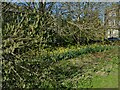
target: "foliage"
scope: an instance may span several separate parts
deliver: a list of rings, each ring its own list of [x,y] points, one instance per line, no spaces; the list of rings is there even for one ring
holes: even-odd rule
[[[42,45],[44,48],[48,43],[53,42],[53,35],[55,34],[53,28],[52,30],[53,26],[54,28],[53,17],[51,16],[47,13],[42,13],[38,14],[36,13],[36,9],[33,10],[35,11],[29,14],[28,12],[20,13],[20,14],[16,16],[15,13],[10,13],[10,15],[6,16],[6,14],[4,11],[3,14],[5,17],[3,23],[3,54],[4,55],[7,55],[8,59],[9,54],[16,54],[18,55],[25,52],[29,50],[34,50],[36,47],[38,50],[42,49]],[[6,19],[6,18],[8,19],[11,15],[12,21],[7,22]],[[5,58],[6,59],[7,59],[6,56],[4,56]],[[19,11],[19,8],[18,9]]]
[[[94,4],[86,3],[81,3],[80,5],[75,3],[67,3],[65,6],[65,3],[60,3],[63,5],[59,8],[54,7],[55,3],[44,3],[40,2],[38,3],[2,3],[3,7],[2,8],[3,19],[2,28],[3,29],[2,34],[2,48],[3,52],[2,54],[3,58],[2,63],[3,89],[8,89],[12,90],[15,88],[29,88],[27,89],[34,88],[68,88],[77,87],[82,88],[86,87],[88,88],[92,87],[91,82],[91,76],[84,71],[89,65],[88,63],[84,65],[83,64],[85,61],[78,66],[76,66],[70,63],[64,63],[62,67],[55,65],[61,61],[65,61],[65,62],[69,59],[75,58],[79,56],[83,56],[87,54],[92,54],[98,52],[103,52],[114,48],[115,46],[107,45],[103,42],[101,42],[105,45],[97,44],[89,45],[91,40],[104,39],[104,30],[102,24],[100,20],[98,11],[95,9]],[[76,10],[70,7],[71,5],[75,6]],[[77,17],[73,18],[74,15],[77,15]],[[87,8],[90,4],[91,8]],[[98,59],[98,61],[100,60],[102,59]],[[81,17],[79,16],[84,15]],[[78,80],[77,75],[79,78]],[[82,67],[85,66],[85,68]],[[68,12],[63,12],[66,11]]]
[[[101,52],[105,50],[111,49],[114,47],[108,46],[102,46],[96,45],[92,45],[90,46],[76,47],[64,48],[60,48],[57,50],[50,52],[51,51],[42,54],[44,55],[39,56],[39,58],[35,58],[35,56],[33,60],[27,59],[29,58],[22,60],[15,60],[14,62],[10,61],[3,61],[3,69],[4,67],[3,74],[4,77],[3,82],[3,87],[10,88],[8,87],[14,88],[14,86],[16,86],[20,88],[25,88],[23,87],[30,88],[38,87],[40,88],[45,87],[49,88],[58,87],[60,88],[64,86],[65,87],[70,86],[70,89],[72,86],[71,81],[66,82],[65,81],[61,87],[61,85],[59,81],[59,78],[56,82],[56,78],[53,77],[52,79],[46,76],[54,74],[56,75],[57,74],[59,75],[55,77],[64,78],[62,79],[66,78],[63,76],[59,76],[60,73],[63,73],[67,75],[66,77],[68,77],[67,73],[68,74],[71,74],[69,75],[75,74],[76,71],[70,71],[73,69],[78,67],[74,66],[70,66],[70,69],[65,71],[63,70],[62,72],[61,69],[57,66],[55,66],[55,69],[51,67],[60,60],[65,61],[67,61],[66,60],[74,57],[74,58],[80,55],[83,55],[89,53]],[[89,80],[89,76],[88,78],[86,74],[86,80],[85,77],[81,78],[82,82],[81,81],[79,87],[85,87],[88,85],[83,86],[82,84],[86,83],[90,84]],[[79,74],[81,73],[82,75],[81,68],[79,72]],[[68,67],[66,66],[62,68],[66,68]],[[56,83],[58,83],[58,86],[56,86]],[[81,67],[82,69],[82,65],[81,63]],[[51,68],[46,68],[49,67]],[[86,81],[87,79],[87,83]],[[11,81],[11,85],[10,83]],[[12,83],[13,82],[15,83]]]

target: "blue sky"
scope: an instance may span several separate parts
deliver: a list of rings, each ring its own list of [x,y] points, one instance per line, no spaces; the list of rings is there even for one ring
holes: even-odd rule
[[[100,16],[101,20],[105,21],[104,20],[104,8],[106,7],[102,7],[100,8],[101,12],[100,11],[101,14]],[[56,9],[60,7],[60,3],[56,3],[56,5],[55,5],[57,8],[53,10],[53,13],[56,13]],[[21,1],[22,2],[26,0],[11,0],[12,2]],[[34,0],[37,1],[41,1],[39,0]],[[27,0],[25,1],[29,1],[31,0]]]

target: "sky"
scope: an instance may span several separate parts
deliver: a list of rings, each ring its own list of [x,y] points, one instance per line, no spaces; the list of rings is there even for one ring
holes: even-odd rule
[[[104,7],[101,7],[101,13],[100,11],[101,14],[99,18],[103,21],[104,21]],[[22,1],[20,2],[29,1],[31,0],[10,0],[9,1],[15,2]],[[57,7],[58,9],[60,5],[59,3],[56,3]],[[54,8],[54,13],[56,13],[56,10]],[[42,1],[40,0],[33,0],[36,1]],[[47,1],[49,0],[45,0]],[[68,1],[70,0],[66,0]],[[7,0],[7,1],[8,1],[9,0]],[[73,0],[73,1],[74,1],[75,0]],[[96,1],[97,1],[98,0],[96,0]]]

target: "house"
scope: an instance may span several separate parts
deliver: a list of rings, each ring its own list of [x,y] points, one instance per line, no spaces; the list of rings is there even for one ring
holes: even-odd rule
[[[113,5],[112,8],[108,8],[106,9],[105,18],[105,26],[107,30],[106,34],[106,38],[112,38],[110,37],[115,38],[120,38],[120,28],[119,30],[120,23],[119,18],[120,20],[120,12],[119,5]]]

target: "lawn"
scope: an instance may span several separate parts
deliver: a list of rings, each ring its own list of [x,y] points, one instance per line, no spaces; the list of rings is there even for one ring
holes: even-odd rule
[[[79,56],[79,57],[66,60],[62,60],[58,62],[51,66],[51,67],[50,71],[52,72],[52,76],[56,78],[56,79],[60,79],[58,81],[62,86],[72,88],[117,88],[118,86],[118,57],[117,48],[115,49],[109,50],[101,52],[98,52],[90,54],[86,54]]]
[[[9,66],[5,66],[5,70],[9,70],[6,72],[12,72],[5,77],[5,78],[9,78],[9,75],[11,75],[12,79],[6,79],[8,80],[7,82],[11,85],[11,87],[12,89],[15,85],[20,88],[60,88],[58,89],[63,88],[117,88],[118,86],[118,47],[116,46],[102,45],[98,45],[94,44],[96,45],[82,46],[79,47],[73,46],[65,48],[60,47],[52,51],[50,51],[46,53],[43,52],[42,55],[31,60],[31,59],[26,60],[22,60],[22,62],[19,60],[16,61],[16,66],[9,69],[10,66],[11,68],[11,63],[6,64]],[[15,79],[17,81],[14,81],[14,77]],[[10,82],[15,82],[13,83],[9,83]]]

